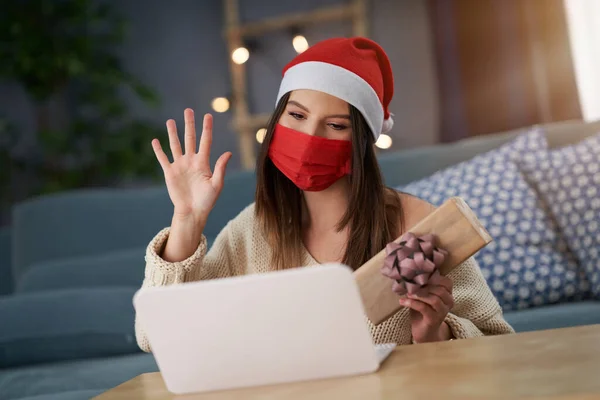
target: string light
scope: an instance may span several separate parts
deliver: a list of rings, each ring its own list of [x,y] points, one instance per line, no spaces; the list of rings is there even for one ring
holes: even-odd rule
[[[266,135],[267,131],[265,128],[260,128],[256,133],[256,138],[257,142],[262,144]]]
[[[292,42],[294,48],[297,53],[301,53],[305,51],[309,48],[309,45],[307,40],[304,36],[300,35],[295,35]]]
[[[389,149],[392,145],[392,139],[389,135],[385,134],[381,134],[375,144],[378,147],[382,149]]]
[[[233,51],[231,56],[234,63],[239,64],[244,64],[249,58],[249,54],[250,56],[249,50],[245,47],[239,47]]]
[[[229,100],[225,97],[218,97],[214,99],[213,98],[211,105],[214,111],[219,113],[223,113],[229,110],[230,104]]]

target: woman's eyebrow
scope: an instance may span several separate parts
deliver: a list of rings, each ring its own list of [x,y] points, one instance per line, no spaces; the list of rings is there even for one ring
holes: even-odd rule
[[[350,115],[346,114],[335,114],[333,115],[328,115],[327,118],[341,118],[350,120]]]
[[[291,104],[296,106],[302,109],[307,112],[310,112],[307,107],[306,107],[298,102],[293,100],[288,101],[288,104]]]

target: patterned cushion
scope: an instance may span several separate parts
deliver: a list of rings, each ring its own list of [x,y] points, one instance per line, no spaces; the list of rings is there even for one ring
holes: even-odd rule
[[[600,298],[600,132],[576,144],[548,152],[545,157],[534,162],[530,160],[519,164],[526,177],[538,191],[540,196],[548,206],[564,235],[570,248],[585,271],[591,284],[591,291],[595,298]]]
[[[534,191],[521,174],[515,161],[521,158],[533,159],[547,150],[547,144],[543,132],[537,127],[518,136],[510,142],[498,148],[438,172],[424,179],[410,183],[397,189],[417,196],[439,207],[450,196],[461,196],[469,205],[495,240],[474,255],[491,289],[505,311],[555,303],[580,300],[586,297],[589,287],[584,274],[579,268],[573,255],[569,250],[564,239],[559,235],[556,225]]]

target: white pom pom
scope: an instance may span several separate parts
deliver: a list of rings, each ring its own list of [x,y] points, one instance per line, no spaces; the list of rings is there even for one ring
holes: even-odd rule
[[[386,133],[390,132],[393,127],[394,123],[392,116],[392,114],[390,114],[390,116],[388,119],[384,120],[382,127],[382,132],[380,133]]]

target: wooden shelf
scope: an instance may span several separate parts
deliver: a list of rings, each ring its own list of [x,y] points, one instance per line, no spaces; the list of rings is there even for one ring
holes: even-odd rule
[[[256,130],[266,127],[271,114],[250,115],[247,99],[247,90],[245,64],[239,65],[234,63],[230,56],[235,49],[243,46],[244,39],[260,36],[275,31],[282,31],[292,28],[302,28],[310,25],[339,20],[350,20],[352,24],[353,35],[367,37],[368,26],[367,19],[366,0],[352,0],[345,5],[337,6],[322,7],[308,12],[299,12],[248,23],[240,23],[238,0],[223,0],[225,19],[225,36],[227,41],[232,88],[232,95],[236,102],[232,105],[233,115],[232,127],[238,134],[239,146],[242,168],[247,170],[255,168],[255,140]]]
[[[251,130],[255,131],[261,128],[266,128],[269,120],[272,114],[255,114],[253,115],[248,115],[245,119],[241,120],[234,120],[232,125],[235,130]]]

